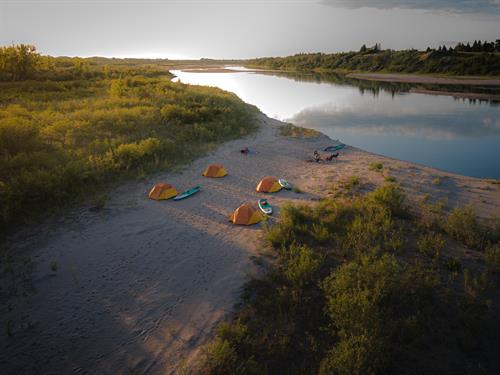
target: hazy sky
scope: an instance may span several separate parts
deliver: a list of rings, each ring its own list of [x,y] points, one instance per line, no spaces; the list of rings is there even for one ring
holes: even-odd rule
[[[0,45],[15,43],[34,43],[42,53],[52,55],[158,57],[181,58],[242,58],[265,56],[287,55],[302,52],[331,52],[358,49],[364,43],[371,45],[378,42],[387,48],[423,48],[440,44],[479,39],[500,39],[500,0],[217,0],[29,0],[0,0]]]

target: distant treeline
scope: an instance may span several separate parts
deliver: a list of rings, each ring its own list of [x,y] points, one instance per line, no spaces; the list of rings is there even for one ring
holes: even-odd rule
[[[67,81],[79,79],[106,78],[116,78],[120,76],[139,74],[152,77],[166,74],[168,69],[161,64],[169,60],[147,60],[92,58],[66,57],[59,57],[45,56],[38,53],[35,46],[22,44],[3,47],[0,47],[0,81],[15,81],[32,80],[43,81],[48,80]]]
[[[0,233],[13,224],[27,221],[47,211],[93,195],[108,183],[123,177],[140,176],[156,170],[165,170],[193,159],[219,143],[249,133],[254,127],[253,115],[255,108],[243,103],[236,95],[214,88],[171,83],[172,74],[162,65],[163,61],[103,60],[107,65],[100,64],[91,59],[41,57],[33,46],[7,46],[0,49],[0,96]]]
[[[370,48],[363,45],[359,51],[330,54],[320,53],[299,54],[286,57],[270,57],[247,60],[246,66],[250,67],[282,70],[297,71],[378,72],[419,73],[426,73],[460,75],[500,75],[500,39],[495,42],[484,42],[476,41],[472,45],[460,43],[454,48],[443,46],[436,49],[429,48],[425,51],[411,50],[398,51],[381,49],[379,43]]]
[[[0,81],[11,81],[34,80],[40,81],[49,80],[65,81],[79,79],[106,78],[116,78],[120,76],[138,74],[150,77],[168,74],[168,69],[174,69],[194,67],[218,67],[224,64],[234,64],[241,63],[234,60],[218,60],[206,59],[196,60],[141,59],[133,58],[116,58],[94,57],[83,58],[79,57],[54,57],[39,54],[35,46],[20,44],[0,47]]]
[[[469,42],[466,44],[460,43],[459,42],[455,48],[451,47],[447,50],[463,52],[500,52],[500,39],[498,39],[494,42],[490,42],[486,41],[482,42],[477,40],[473,42],[472,47]],[[446,50],[446,46],[442,46],[442,50]]]

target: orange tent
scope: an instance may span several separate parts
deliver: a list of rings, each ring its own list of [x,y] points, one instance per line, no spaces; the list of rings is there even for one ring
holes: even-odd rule
[[[256,191],[259,192],[270,192],[268,193],[276,192],[282,189],[282,187],[279,183],[277,178],[269,176],[262,179],[257,186]]]
[[[250,225],[258,223],[262,220],[262,215],[258,209],[252,205],[248,203],[246,203],[237,208],[233,213],[229,219],[235,224],[242,225]]]
[[[227,175],[227,172],[222,165],[218,164],[210,164],[205,170],[202,175],[206,177],[211,177],[215,178],[219,177],[223,177]]]
[[[162,183],[157,183],[151,190],[148,195],[150,199],[157,200],[164,200],[169,199],[177,195],[178,195],[178,193],[176,189],[171,185],[166,183],[160,182]]]

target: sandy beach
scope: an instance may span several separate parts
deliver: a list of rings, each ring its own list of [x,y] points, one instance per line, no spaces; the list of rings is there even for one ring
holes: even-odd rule
[[[351,147],[345,147],[337,161],[326,163],[306,163],[312,152],[333,144],[324,134],[313,138],[293,138],[280,135],[281,122],[259,115],[259,132],[245,138],[227,143],[176,173],[159,173],[138,181],[131,181],[111,191],[104,208],[96,211],[83,206],[59,218],[49,220],[43,225],[24,229],[10,239],[11,251],[32,256],[34,261],[33,282],[36,292],[25,297],[9,297],[0,307],[2,321],[11,321],[12,336],[0,335],[0,365],[7,374],[60,373],[127,374],[131,371],[150,374],[178,373],[189,367],[199,353],[198,349],[212,334],[217,324],[233,310],[244,282],[261,269],[253,259],[263,247],[262,225],[247,227],[234,226],[227,220],[232,210],[245,202],[255,202],[260,197],[266,197],[277,209],[270,222],[279,217],[279,207],[286,202],[314,202],[331,194],[331,188],[351,176],[358,176],[366,190],[384,184],[384,174],[369,169],[370,163],[379,162],[384,165],[384,173],[394,177],[405,190],[413,206],[429,193],[430,201],[445,199],[447,207],[472,204],[481,218],[500,216],[500,186],[481,179],[462,176],[373,154]],[[179,192],[200,184],[203,191],[186,200],[157,202],[146,198],[151,185],[160,181],[172,183]],[[260,179],[268,175],[283,177],[303,190],[303,194],[287,191],[271,194],[256,193],[255,188]],[[223,179],[206,179],[201,174],[205,166],[214,162],[223,164],[230,174]],[[256,152],[245,156],[238,151],[245,145]]]

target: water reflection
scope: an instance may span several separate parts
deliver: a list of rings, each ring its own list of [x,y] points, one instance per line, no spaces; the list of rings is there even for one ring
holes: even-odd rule
[[[412,89],[463,91],[464,87],[455,86],[423,85],[364,81],[333,74],[298,74],[267,72],[205,73],[191,73],[175,71],[181,82],[215,86],[235,93],[245,101],[257,106],[269,116],[319,130],[334,138],[363,149],[396,158],[415,162],[471,176],[500,178],[500,106],[494,102],[453,98],[449,96],[440,96],[412,93]],[[500,88],[477,87],[472,90],[478,93],[498,93]]]
[[[360,134],[374,135],[387,134],[425,138],[434,140],[443,139],[450,140],[459,138],[493,136],[500,135],[500,119],[496,110],[483,109],[483,116],[479,119],[474,111],[435,111],[439,108],[427,108],[426,112],[422,113],[415,107],[401,107],[395,108],[393,104],[389,109],[382,106],[367,108],[340,108],[330,103],[321,106],[304,109],[293,117],[290,121],[300,126],[308,126],[312,124],[315,128],[327,129],[328,132],[339,131]]]

